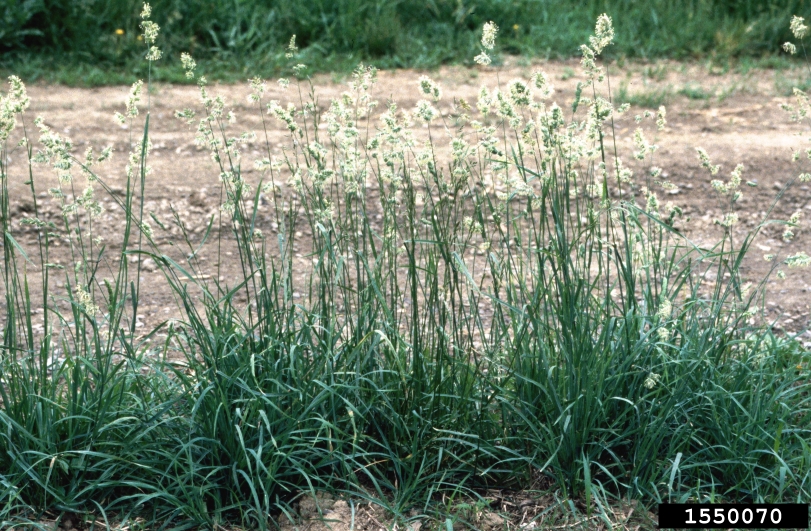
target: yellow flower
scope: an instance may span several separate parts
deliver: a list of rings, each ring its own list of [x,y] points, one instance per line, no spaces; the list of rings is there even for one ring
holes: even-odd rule
[[[514,24],[512,28],[513,30],[517,32],[520,29],[520,25],[518,24]]]
[[[119,35],[124,35],[124,30],[120,28],[119,28],[115,30],[115,34],[121,36]]]

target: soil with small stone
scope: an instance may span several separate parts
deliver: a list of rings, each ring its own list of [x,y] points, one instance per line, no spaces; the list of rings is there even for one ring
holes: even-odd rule
[[[397,518],[380,505],[357,498],[344,498],[324,492],[303,492],[291,505],[292,512],[273,515],[280,531],[459,531],[472,530],[483,531],[563,529],[573,531],[644,531],[656,529],[656,516],[636,501],[620,502],[606,508],[611,527],[597,513],[597,505],[593,504],[591,516],[587,516],[586,506],[579,502],[575,502],[581,516],[574,516],[570,508],[552,495],[525,491],[488,490],[481,493],[479,499],[461,498],[451,499],[444,497],[435,501],[448,509],[444,514],[426,513],[414,508]],[[107,528],[104,521],[96,515],[80,515],[72,513],[64,513],[38,521],[39,528],[49,531],[84,531]],[[223,531],[241,531],[244,528],[216,526]],[[110,528],[123,529],[113,517]],[[140,517],[130,524],[144,523]]]
[[[723,206],[710,184],[712,177],[700,165],[694,148],[703,147],[721,168],[720,178],[725,179],[738,162],[745,166],[744,179],[758,185],[744,188],[739,205],[740,222],[735,233],[738,242],[763,217],[780,189],[802,172],[811,172],[811,161],[803,154],[808,145],[807,126],[793,123],[779,105],[792,102],[791,85],[800,71],[751,70],[744,73],[720,72],[703,64],[663,63],[609,66],[613,92],[635,101],[658,104],[657,97],[668,94],[667,128],[654,139],[660,147],[652,163],[664,169],[663,176],[677,186],[673,191],[659,191],[661,202],[671,201],[683,207],[687,221],[682,228],[685,235],[700,244],[718,241],[721,229],[713,221],[723,216]],[[201,107],[196,86],[157,85],[151,90],[149,134],[153,145],[149,163],[153,170],[146,182],[145,210],[170,228],[165,232],[152,223],[156,239],[168,255],[181,256],[186,252],[178,229],[172,226],[173,210],[187,226],[192,243],[199,244],[213,215],[216,221],[221,201],[219,170],[206,151],[194,143],[195,129],[173,116],[176,110]],[[40,115],[51,129],[73,139],[76,153],[113,146],[114,158],[97,171],[120,200],[126,180],[124,168],[130,147],[142,137],[142,120],[131,129],[114,122],[113,113],[124,109],[128,87],[110,87],[89,89],[34,85],[28,87],[32,105],[25,116],[29,135],[36,137],[33,118]],[[447,115],[455,98],[475,103],[480,86],[495,87],[517,77],[526,79],[538,68],[547,72],[556,89],[553,99],[567,109],[573,99],[579,71],[577,62],[531,62],[514,58],[498,70],[449,67],[427,73],[443,85],[443,99],[437,106]],[[748,280],[757,282],[773,267],[761,255],[774,254],[781,258],[800,251],[811,252],[811,183],[796,183],[779,202],[771,217],[785,221],[796,210],[804,212],[803,226],[790,243],[782,240],[783,225],[768,226],[752,247],[756,258],[748,260],[743,271]],[[801,332],[808,326],[811,297],[811,269],[786,270],[787,278],[769,280],[768,317],[790,332]],[[258,184],[262,174],[253,168],[253,160],[268,156],[262,124],[257,107],[247,99],[250,90],[247,85],[211,85],[209,93],[222,95],[237,117],[233,132],[256,131],[258,140],[243,149],[243,174],[250,183]],[[168,318],[181,315],[162,275],[149,260],[142,268],[137,328],[147,331]],[[395,100],[401,109],[412,109],[420,97],[416,81],[423,71],[381,71],[374,93],[379,101]],[[8,164],[11,212],[17,218],[34,215],[34,204],[27,184],[27,163],[23,147],[10,150]],[[105,211],[92,230],[107,247],[107,257],[119,251],[125,219],[114,198],[100,195]],[[226,244],[217,260],[217,246],[212,237],[200,257],[209,274],[232,285],[243,277],[233,249]],[[58,206],[46,192],[57,183],[56,176],[45,165],[34,168],[39,217],[59,221]],[[634,116],[645,109],[634,108],[614,122],[618,149],[623,160],[630,164],[633,148]],[[347,89],[347,79],[319,75],[313,80],[321,110]],[[270,155],[281,155],[283,146],[290,146],[290,136],[279,121],[268,120]],[[256,221],[270,242],[278,229],[269,205],[263,203]],[[67,238],[54,241],[49,261],[69,267],[72,259]],[[36,232],[14,222],[15,239],[35,257]],[[298,102],[299,92],[270,82],[267,99]],[[28,268],[33,300],[43,298],[33,264]],[[66,297],[64,280],[56,280],[49,290],[50,297]],[[295,233],[294,249],[309,249],[309,234]],[[297,252],[298,271],[305,271],[309,258]],[[77,192],[84,188],[83,177],[76,177]],[[804,152],[798,162],[791,159],[795,150]],[[113,277],[111,269],[102,267],[101,276]],[[804,332],[803,340],[811,342],[811,332]],[[649,122],[649,141],[655,133]]]

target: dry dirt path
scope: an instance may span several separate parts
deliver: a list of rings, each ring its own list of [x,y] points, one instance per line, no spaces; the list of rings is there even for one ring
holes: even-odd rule
[[[709,175],[700,167],[694,148],[705,147],[725,176],[739,163],[745,164],[744,181],[757,181],[757,188],[745,188],[741,207],[741,230],[753,227],[756,218],[765,212],[780,186],[802,172],[811,172],[811,162],[804,155],[799,162],[792,162],[792,150],[811,147],[801,134],[809,131],[791,121],[778,105],[789,102],[792,77],[799,77],[799,71],[752,70],[747,73],[717,74],[701,64],[659,63],[655,65],[634,64],[609,67],[615,94],[624,94],[635,101],[654,103],[668,93],[668,128],[655,139],[660,148],[654,162],[679,189],[670,196],[659,198],[681,204],[690,218],[687,235],[699,241],[711,241],[717,234],[712,220],[721,214],[720,204],[712,192]],[[146,210],[165,220],[170,217],[170,205],[179,211],[197,237],[203,232],[206,217],[217,212],[220,203],[218,171],[207,152],[194,145],[195,130],[173,116],[174,111],[187,107],[200,108],[197,87],[160,85],[152,90],[150,133],[154,147],[150,161],[153,171],[147,183]],[[124,185],[124,167],[132,138],[138,139],[142,130],[131,131],[113,121],[113,112],[123,110],[128,87],[84,89],[55,86],[29,86],[31,106],[25,117],[30,132],[34,116],[42,116],[50,128],[73,139],[77,155],[90,146],[98,149],[112,144],[116,156],[98,172],[116,190]],[[494,87],[516,77],[527,79],[535,69],[545,69],[557,90],[554,99],[568,109],[580,76],[577,62],[529,63],[518,59],[498,70],[481,70],[450,67],[429,74],[443,85],[445,106],[455,97],[475,102],[480,86]],[[771,280],[769,306],[772,318],[780,315],[788,330],[801,330],[807,326],[811,301],[811,270],[792,270],[786,280]],[[768,230],[757,242],[756,253],[786,255],[801,251],[811,252],[811,194],[808,184],[798,184],[778,206],[774,217],[786,219],[799,208],[805,213],[804,226],[791,243],[782,242],[780,229]],[[421,73],[410,71],[381,71],[375,93],[382,103],[391,98],[403,109],[413,108],[419,97],[416,80]],[[145,298],[140,311],[144,330],[175,313],[160,273],[145,271],[142,279]],[[240,85],[211,85],[210,93],[223,95],[238,119],[235,130],[262,131],[257,109],[248,102],[248,83]],[[32,211],[30,196],[24,183],[26,167],[22,149],[11,151],[9,163],[12,211],[23,216]],[[107,210],[96,227],[113,248],[125,221],[110,199],[103,201]],[[638,107],[616,122],[617,139],[623,160],[632,160],[633,114],[642,112]],[[346,89],[346,81],[320,75],[313,81],[322,107]],[[260,174],[252,168],[253,159],[264,156],[262,142],[245,149],[243,165],[248,181],[258,182]],[[36,178],[41,204],[54,209],[44,191],[57,182],[49,170],[41,166]],[[278,155],[286,133],[278,122],[271,121],[271,151]],[[298,97],[292,86],[285,91],[270,82],[267,98],[285,101]],[[759,259],[751,262],[748,273],[756,281],[771,265]],[[53,261],[69,265],[70,257],[64,244],[55,250]],[[226,256],[222,278],[232,282],[238,273]],[[265,211],[259,216],[262,229],[273,232],[271,212]],[[33,234],[20,239],[25,246],[33,243]],[[54,286],[53,294],[65,289],[61,282]]]

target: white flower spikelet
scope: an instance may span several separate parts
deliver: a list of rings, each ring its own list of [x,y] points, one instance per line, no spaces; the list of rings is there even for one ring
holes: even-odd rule
[[[589,41],[592,49],[597,56],[609,45],[613,42],[614,36],[614,31],[611,18],[606,14],[601,14],[597,20],[595,30],[595,35],[590,37]]]
[[[696,149],[701,165],[709,171],[711,175],[716,175],[720,168],[720,166],[711,164],[711,160],[705,149],[699,147]]]
[[[417,104],[415,112],[416,116],[429,123],[437,116],[438,112],[428,101],[424,100],[420,100]]]
[[[666,320],[670,318],[672,314],[672,309],[673,309],[671,301],[668,299],[664,299],[660,304],[659,310],[657,312],[656,316],[662,320]]]
[[[529,105],[531,101],[531,97],[529,88],[523,80],[517,79],[511,80],[508,85],[508,91],[509,97],[513,104],[519,107],[524,107]]]
[[[488,66],[491,62],[491,58],[486,53],[482,52],[474,58],[474,61],[478,64],[484,66]]]
[[[797,16],[793,16],[790,23],[790,29],[795,38],[800,39],[804,38],[808,31],[808,27],[804,23],[804,18]]]
[[[99,310],[92,297],[82,286],[77,286],[75,289],[76,297],[76,301],[80,307],[88,316],[92,317],[96,315]]]
[[[481,42],[482,46],[487,50],[493,50],[495,46],[495,41],[498,30],[498,26],[494,22],[490,21],[484,24]]]
[[[30,100],[27,95],[25,87],[21,80],[15,76],[10,76],[9,81],[11,89],[8,94],[0,99],[0,143],[4,142],[8,139],[16,125],[16,115],[24,113],[29,106]]]
[[[666,118],[666,110],[665,106],[660,106],[657,111],[656,116],[656,125],[658,131],[663,131],[667,123]]]
[[[296,35],[294,34],[291,38],[287,47],[285,58],[291,59],[294,57],[298,50],[296,43]]]
[[[495,46],[495,41],[498,30],[496,24],[491,21],[484,24],[483,29],[481,43],[483,49],[481,53],[474,58],[474,60],[477,64],[485,66],[491,64],[491,58],[488,53],[488,51],[492,51]]]
[[[737,213],[726,213],[723,219],[722,218],[719,222],[720,225],[728,228],[733,226],[737,224],[739,220],[739,217]]]
[[[421,92],[425,95],[429,96],[436,102],[441,98],[442,92],[440,85],[433,80],[427,76],[422,75],[419,79],[419,84]]]
[[[786,258],[784,262],[789,268],[804,267],[809,267],[811,264],[811,257],[804,252],[800,252]]]
[[[185,71],[185,76],[190,79],[194,78],[194,70],[196,67],[196,63],[190,54],[186,53],[181,53],[181,63]]]
[[[549,82],[547,74],[539,70],[532,75],[531,80],[537,90],[537,96],[541,99],[548,99],[554,92],[554,86]]]
[[[146,61],[157,61],[161,59],[162,53],[158,47],[152,46],[149,50],[145,57]]]

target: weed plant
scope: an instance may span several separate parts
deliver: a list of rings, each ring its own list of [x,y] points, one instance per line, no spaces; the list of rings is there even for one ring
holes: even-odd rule
[[[774,335],[762,318],[766,281],[744,285],[740,266],[764,225],[782,222],[789,238],[801,221],[764,219],[743,239],[733,238],[742,167],[713,184],[725,206],[716,246],[695,246],[679,232],[680,208],[660,205],[655,190],[671,187],[651,161],[656,148],[644,138],[665,128],[665,108],[639,115],[634,156],[648,168],[642,177],[623,166],[614,142],[613,118],[629,109],[612,105],[610,81],[597,60],[615,36],[610,17],[603,15],[582,54],[583,79],[572,104],[562,108],[550,100],[554,91],[544,73],[482,89],[475,109],[465,101],[446,102],[439,85],[426,76],[414,81],[424,98],[415,109],[379,108],[374,98],[375,69],[361,66],[355,70],[348,90],[322,113],[308,82],[281,80],[299,101],[286,107],[265,98],[265,81],[252,79],[251,99],[267,130],[279,122],[290,134],[283,156],[257,159],[264,181],[254,188],[244,179],[240,148],[252,135],[235,133],[224,98],[211,94],[188,54],[181,63],[200,88],[200,109],[179,111],[177,116],[197,125],[197,140],[220,166],[223,204],[202,242],[186,236],[189,253],[179,258],[154,238],[165,224],[143,215],[151,152],[149,100],[141,122],[142,82],[134,85],[120,120],[144,131],[131,139],[124,196],[115,195],[94,170],[111,152],[76,154],[72,142],[36,119],[39,145],[32,140],[25,88],[16,77],[2,103],[3,344],[0,353],[0,516],[4,525],[37,520],[47,511],[80,513],[121,526],[187,527],[229,525],[266,529],[286,518],[300,493],[324,490],[381,504],[402,520],[412,508],[429,513],[443,494],[474,496],[486,487],[521,488],[545,477],[557,493],[608,520],[612,503],[628,496],[646,501],[807,501],[811,495],[808,353],[790,336]],[[141,268],[149,257],[167,280],[181,317],[143,334],[137,328]],[[108,193],[127,217],[120,252],[112,253],[93,234],[101,208],[95,194]],[[227,284],[198,260],[199,247],[209,239],[221,249],[231,245],[242,274],[238,284]],[[35,172],[50,164],[60,181],[50,192],[62,211],[60,224],[41,219]],[[25,178],[35,204],[32,216],[11,218],[9,180]],[[161,56],[147,5],[140,22],[150,65]],[[65,269],[50,262],[54,238],[67,238],[75,266]],[[18,138],[28,160],[26,174],[8,173],[7,152]],[[487,23],[476,61],[485,66],[494,52],[497,27]],[[257,210],[267,201],[279,228],[275,239],[260,230]],[[34,228],[39,244],[30,255],[17,240],[21,223]],[[806,253],[774,258],[776,267],[809,265]],[[796,119],[807,117],[808,97],[797,92]],[[43,300],[31,299],[32,276],[43,286]],[[712,177],[719,171],[700,149],[700,161]],[[40,333],[32,320],[39,311],[44,319]],[[296,238],[302,228],[313,234],[306,242]],[[804,26],[795,20],[792,29],[801,39]],[[286,52],[297,62],[295,40]]]

